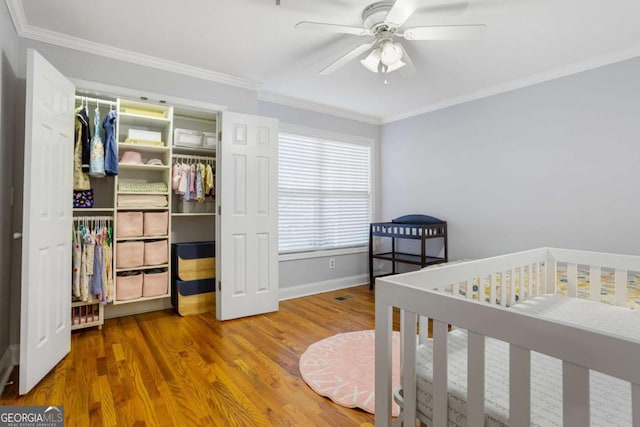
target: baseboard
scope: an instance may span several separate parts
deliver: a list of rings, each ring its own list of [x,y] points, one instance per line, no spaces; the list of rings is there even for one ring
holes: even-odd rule
[[[126,316],[140,314],[161,310],[172,309],[170,298],[162,298],[160,299],[152,300],[141,302],[121,304],[115,304],[117,305],[110,304],[105,307],[105,319],[108,319]]]
[[[16,361],[17,361],[15,353],[17,348],[19,349],[17,345],[8,347],[0,360],[0,395],[1,395],[7,383],[12,372],[14,366],[17,365]]]
[[[353,276],[325,281],[311,283],[283,288],[279,289],[279,297],[280,301],[308,296],[316,294],[348,288],[363,285],[369,283],[369,274],[363,274],[361,275]]]

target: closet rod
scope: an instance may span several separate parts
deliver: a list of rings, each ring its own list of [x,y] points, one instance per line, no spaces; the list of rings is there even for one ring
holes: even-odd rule
[[[99,98],[84,96],[76,95],[75,98],[76,100],[80,100],[84,102],[91,102],[97,105],[99,101],[100,105],[101,104],[113,106],[117,106],[116,102]]]
[[[78,217],[73,217],[73,221],[76,222],[82,221],[101,220],[113,221],[113,216],[82,216]]]
[[[209,156],[190,155],[184,154],[175,154],[174,152],[173,157],[176,160],[199,160],[207,162],[215,162],[215,157]]]

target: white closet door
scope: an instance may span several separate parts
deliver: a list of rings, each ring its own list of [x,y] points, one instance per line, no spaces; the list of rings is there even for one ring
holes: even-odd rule
[[[279,286],[278,281],[277,212],[278,121],[273,119],[242,114],[223,112],[222,117],[222,138],[220,150],[217,157],[217,192],[220,207],[216,237],[216,272],[218,283],[216,302],[217,319],[224,320],[277,311]]]
[[[70,350],[71,251],[72,209],[72,182],[74,135],[74,85],[34,50],[29,48],[27,62],[27,88],[25,133],[24,183],[20,352],[19,394],[27,394]]]

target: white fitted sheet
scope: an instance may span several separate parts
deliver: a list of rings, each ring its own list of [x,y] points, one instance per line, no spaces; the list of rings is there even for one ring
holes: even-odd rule
[[[512,309],[522,310],[535,316],[596,330],[612,335],[622,336],[640,342],[640,312],[584,300],[555,295],[543,295],[513,306]],[[532,352],[531,361],[532,380],[531,395],[532,406],[531,423],[536,426],[562,426],[562,360],[538,353]],[[485,426],[509,426],[509,343],[487,337],[485,348]],[[631,383],[591,370],[590,378],[591,426],[631,426]],[[449,426],[466,426],[467,368],[467,334],[465,330],[455,330],[448,334]],[[432,343],[430,340],[417,348],[417,410],[428,418],[432,419]]]

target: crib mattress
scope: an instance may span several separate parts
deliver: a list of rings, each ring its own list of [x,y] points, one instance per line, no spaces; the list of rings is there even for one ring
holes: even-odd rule
[[[581,325],[640,341],[640,313],[618,307],[555,295],[545,295],[514,306],[513,309],[518,309],[537,316],[573,324],[577,326]],[[531,424],[537,426],[562,426],[562,361],[539,353],[531,352],[531,402]],[[509,426],[509,343],[487,337],[485,347],[485,426]],[[631,383],[599,372],[590,371],[591,426],[631,426]],[[448,345],[449,405],[449,426],[466,426],[467,366],[467,334],[465,330],[455,330],[449,334]],[[428,418],[432,419],[432,342],[428,341],[417,348],[417,410]]]

